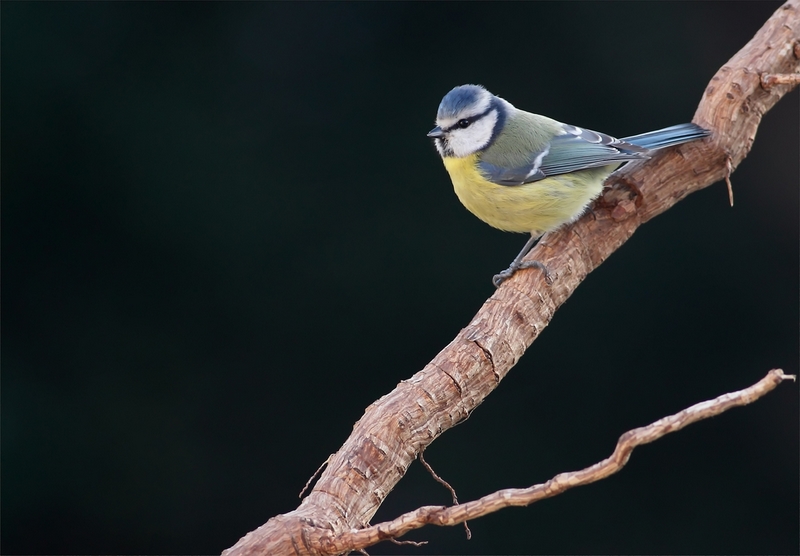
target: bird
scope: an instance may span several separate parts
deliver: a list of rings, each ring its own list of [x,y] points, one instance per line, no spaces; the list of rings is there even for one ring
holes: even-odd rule
[[[687,123],[619,139],[606,134],[575,126],[519,109],[504,99],[494,95],[481,85],[466,84],[455,87],[444,96],[438,108],[434,128],[426,135],[432,139],[450,177],[457,197],[468,210],[490,226],[504,231],[530,233],[531,237],[508,268],[493,277],[492,282],[497,288],[519,269],[538,267],[549,281],[548,268],[538,261],[522,261],[543,234],[577,220],[600,194],[607,177],[624,163],[651,158],[653,151],[693,141],[710,135],[709,131],[693,123]]]

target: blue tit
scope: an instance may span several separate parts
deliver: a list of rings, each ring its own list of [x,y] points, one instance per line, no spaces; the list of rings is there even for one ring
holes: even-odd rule
[[[605,179],[623,163],[650,158],[652,151],[692,141],[709,135],[708,131],[692,123],[682,124],[651,132],[620,139],[518,109],[505,100],[476,85],[463,85],[454,88],[443,97],[438,109],[435,127],[427,135],[432,138],[452,181],[456,195],[467,209],[489,225],[504,231],[530,233],[531,237],[509,268],[494,277],[493,282],[497,287],[519,269],[537,267],[547,273],[547,269],[537,261],[521,261],[543,234],[578,219],[592,201],[600,195]]]

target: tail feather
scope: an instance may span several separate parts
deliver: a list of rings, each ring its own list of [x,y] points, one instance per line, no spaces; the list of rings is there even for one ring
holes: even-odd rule
[[[621,140],[641,147],[652,150],[660,149],[692,141],[710,135],[710,131],[704,129],[693,123],[685,123],[658,130],[624,138]]]

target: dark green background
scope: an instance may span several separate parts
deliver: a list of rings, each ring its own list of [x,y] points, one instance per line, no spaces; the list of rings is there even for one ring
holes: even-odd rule
[[[291,511],[308,476],[342,443],[366,406],[425,365],[466,324],[492,290],[489,278],[515,255],[525,238],[493,230],[470,215],[458,202],[427,133],[442,95],[458,83],[481,83],[520,107],[620,137],[690,120],[709,79],[780,5],[776,2],[463,4],[79,3],[2,3],[2,547],[3,553],[217,553],[277,513]],[[775,366],[798,372],[798,91],[767,113],[749,156],[732,177],[737,203],[730,209],[723,183],[693,195],[647,225],[585,281],[495,393],[467,421],[432,444],[425,457],[466,501],[503,487],[531,485],[607,457],[621,433],[702,400],[749,385]],[[459,528],[428,528],[411,536],[432,541],[422,549],[381,544],[371,554],[527,553],[798,553],[798,386],[788,384],[761,400],[637,450],[623,472],[605,481],[523,509],[512,509],[472,522],[473,541]],[[415,464],[375,517],[375,523],[421,505],[448,503],[448,494]]]

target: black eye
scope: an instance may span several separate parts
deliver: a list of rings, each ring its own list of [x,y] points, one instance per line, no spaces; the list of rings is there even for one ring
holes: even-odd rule
[[[456,125],[460,128],[463,129],[468,128],[471,123],[471,121],[467,119],[463,119],[459,121],[458,121]]]

